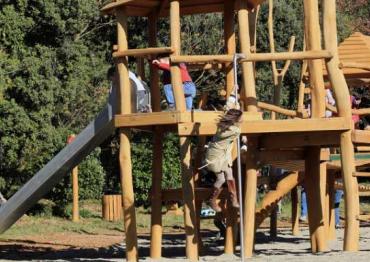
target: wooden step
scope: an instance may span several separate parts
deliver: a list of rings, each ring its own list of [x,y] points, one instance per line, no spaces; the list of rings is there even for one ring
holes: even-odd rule
[[[353,130],[352,133],[352,139],[353,143],[360,144],[370,144],[370,131],[366,130]]]
[[[370,172],[354,172],[353,175],[355,177],[370,177]]]
[[[357,216],[357,219],[364,222],[370,222],[370,214],[365,214]]]
[[[369,197],[370,196],[370,192],[368,191],[366,192],[359,192],[359,196],[362,197]]]

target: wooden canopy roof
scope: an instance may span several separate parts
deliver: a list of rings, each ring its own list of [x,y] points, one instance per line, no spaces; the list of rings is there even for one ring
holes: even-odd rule
[[[338,50],[339,54],[339,58],[342,68],[344,74],[347,79],[353,79],[370,78],[370,36],[367,36],[359,32],[354,32],[350,37],[346,38],[343,42],[339,44]],[[327,73],[324,67],[324,75],[328,74]]]
[[[103,14],[113,14],[116,7],[125,6],[127,7],[127,16],[146,16],[150,15],[153,11],[159,13],[159,16],[169,16],[169,0],[114,0],[109,3],[103,6],[101,10]],[[229,0],[179,0],[180,4],[180,10],[182,15],[197,14],[203,13],[222,12],[224,9],[224,2]],[[247,0],[249,6],[253,8],[265,0]],[[235,1],[236,4],[235,9],[237,10],[239,5],[239,1]]]

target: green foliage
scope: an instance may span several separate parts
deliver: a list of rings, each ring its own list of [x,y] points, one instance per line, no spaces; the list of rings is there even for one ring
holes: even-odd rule
[[[7,197],[11,195],[57,153],[65,146],[67,136],[72,133],[78,133],[94,116],[101,108],[106,99],[109,84],[106,80],[106,70],[110,65],[107,59],[110,29],[101,30],[104,26],[110,28],[111,22],[99,16],[99,8],[95,1],[71,1],[67,0],[47,1],[36,0],[32,1],[18,0],[3,2],[0,6],[0,100],[1,178],[6,181],[5,189]],[[86,185],[102,186],[103,170],[96,154],[82,165],[84,170],[80,173],[86,180]],[[88,197],[96,197],[101,189],[92,188],[82,192]],[[65,195],[57,196],[59,190],[54,190],[50,198],[65,198]],[[94,33],[99,33],[98,40]],[[95,46],[95,41],[101,43]]]

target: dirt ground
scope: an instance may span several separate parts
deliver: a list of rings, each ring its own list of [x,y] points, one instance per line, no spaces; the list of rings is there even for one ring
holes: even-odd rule
[[[0,257],[1,261],[11,260],[24,261],[48,261],[52,260],[65,261],[124,261],[125,249],[122,233],[106,234],[102,234],[96,235],[92,234],[67,232],[43,235],[37,235],[21,238],[23,239],[12,239],[0,241]],[[256,237],[256,249],[254,257],[248,261],[326,261],[330,260],[335,261],[370,261],[370,226],[361,227],[360,251],[355,253],[341,251],[343,243],[343,229],[337,229],[337,240],[330,242],[330,252],[322,253],[314,255],[310,253],[310,246],[307,228],[303,228],[301,236],[297,237],[292,236],[289,229],[279,229],[278,236],[273,242],[269,239],[267,230],[259,230]],[[235,256],[222,255],[222,241],[216,239],[216,233],[212,230],[204,230],[202,234],[204,241],[204,245],[201,255],[200,261],[226,262],[227,261],[240,261],[238,249]],[[164,234],[163,239],[163,257],[162,261],[185,261],[184,236],[180,231],[178,233]],[[150,249],[149,242],[150,239],[148,234],[140,234],[139,245],[139,249],[141,261],[152,261],[148,258]]]

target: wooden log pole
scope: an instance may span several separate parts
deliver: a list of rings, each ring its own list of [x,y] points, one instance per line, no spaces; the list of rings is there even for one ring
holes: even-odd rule
[[[78,222],[79,220],[79,193],[78,174],[78,166],[77,166],[73,168],[71,173],[72,175],[72,193],[73,197],[72,208],[72,221],[74,222]],[[67,142],[68,144],[72,143],[76,136],[73,134],[68,137]]]
[[[234,254],[237,235],[238,229],[237,231],[238,223],[238,217],[237,210],[233,207],[230,199],[229,198],[226,202],[227,207],[226,220],[226,230],[225,234],[224,253],[227,254]],[[235,159],[237,155],[237,149],[236,144],[235,142],[233,147],[232,154],[232,158]],[[236,174],[237,172],[237,165],[233,165],[233,173]],[[240,182],[236,180],[238,183]]]
[[[255,213],[256,205],[257,183],[257,164],[256,160],[257,148],[257,140],[252,138],[248,139],[248,150],[246,153],[245,163],[246,167],[245,186],[244,203],[244,247],[244,251],[245,257],[252,257],[253,253],[254,242],[255,230]]]
[[[196,218],[195,198],[194,181],[193,172],[191,166],[191,139],[186,137],[180,137],[180,151],[181,163],[182,181],[184,208],[184,218],[186,238],[186,256],[188,260],[194,261],[198,261],[198,232]]]
[[[242,62],[243,80],[243,85],[245,97],[240,97],[244,102],[246,109],[251,112],[257,112],[257,104],[255,84],[255,80],[254,67],[252,62]],[[240,9],[238,10],[239,40],[240,42],[241,52],[247,56],[251,54],[251,46],[250,31],[254,31],[254,28],[250,28],[249,23],[249,13],[247,3],[247,1],[240,1]]]
[[[328,195],[329,201],[328,205],[329,221],[329,230],[328,239],[331,240],[335,240],[336,238],[336,232],[335,223],[336,225],[335,218],[335,172],[329,172],[329,169],[328,172]]]
[[[308,210],[309,218],[309,224],[311,236],[311,247],[313,252],[327,251],[326,232],[324,214],[325,202],[326,174],[323,173],[320,167],[320,147],[313,148],[311,146],[307,151],[306,167],[307,191],[308,198],[311,203]],[[310,78],[311,94],[311,110],[312,118],[320,118],[325,116],[325,89],[323,77],[322,61],[319,59],[308,61],[308,66]],[[318,0],[304,0],[304,20],[306,47],[307,51],[321,51],[321,36],[319,20]],[[314,154],[318,154],[318,156],[314,156]],[[309,162],[311,158],[313,160]]]
[[[151,259],[161,259],[162,239],[162,211],[161,213],[162,205],[162,196],[161,192],[162,176],[163,147],[163,133],[159,130],[154,131],[153,146],[152,177],[151,203],[151,240],[150,255]]]
[[[126,257],[127,261],[138,261],[137,237],[135,208],[133,187],[132,174],[131,154],[130,135],[130,130],[126,128],[121,128],[119,131],[120,142],[119,159],[122,194],[122,198],[124,213],[124,224],[126,236]],[[124,57],[119,60],[117,65],[119,80],[119,102],[118,113],[123,114],[131,114],[131,91],[128,70],[128,60]],[[118,51],[124,51],[128,49],[127,34],[127,16],[125,7],[122,7],[116,10],[117,20]]]
[[[299,195],[298,187],[296,187],[292,189],[291,194],[292,215],[291,219],[292,223],[292,233],[295,237],[296,236],[300,235],[299,222],[299,203],[298,199],[299,199],[298,193]]]
[[[353,176],[355,169],[354,147],[351,138],[351,131],[347,131],[341,134],[340,138],[341,156],[342,174],[344,185],[345,213],[346,220],[345,221],[344,248],[345,251],[357,251],[359,248],[359,221],[357,218],[359,214],[359,195],[357,178]],[[337,43],[336,6],[336,0],[323,0],[323,16],[324,38],[325,48],[333,53],[333,59],[326,61],[326,66],[330,82],[333,89],[337,104],[338,112],[339,116],[345,117],[349,126],[351,123],[351,109],[349,91],[343,73],[339,68],[339,61]]]
[[[325,235],[326,231],[324,225],[324,213],[323,215],[324,204],[321,198],[322,198],[322,191],[320,186],[318,191],[317,183],[321,186],[321,182],[320,177],[323,173],[320,173],[320,147],[307,147],[306,151],[305,168],[305,187],[307,195],[308,213],[309,226],[311,241],[311,248],[313,253],[325,251],[327,250],[327,245]]]
[[[153,149],[152,172],[152,179],[151,202],[152,206],[151,221],[151,238],[150,255],[151,259],[160,259],[162,254],[162,215],[161,211],[162,207],[162,192],[161,188],[162,178],[163,145],[164,134],[160,130],[156,129],[153,135]],[[160,105],[161,96],[159,86],[159,73],[157,67],[150,65],[150,72],[151,102],[153,111],[158,112],[161,110]],[[157,46],[157,35],[158,17],[156,12],[152,12],[148,18],[149,24],[149,44],[152,48]]]
[[[160,105],[161,97],[159,86],[159,75],[158,68],[155,66],[151,64],[150,67],[150,83],[151,99],[151,103],[153,112],[157,112],[161,111]],[[157,14],[153,11],[148,18],[149,28],[149,44],[152,48],[157,46],[157,36],[158,18]]]
[[[226,52],[228,55],[232,55],[236,53],[236,44],[234,26],[234,9],[235,1],[233,0],[225,0],[224,3],[224,32],[225,46]],[[233,91],[234,87],[234,77],[233,64],[231,63],[227,63],[226,65],[225,63],[226,83],[226,98],[228,98]]]
[[[329,239],[329,213],[328,204],[329,197],[328,199],[327,176],[327,162],[322,160],[320,162],[320,172],[319,176],[320,182],[320,190],[321,190],[320,194],[322,206],[323,219],[324,231],[324,235],[327,242]],[[321,149],[321,151],[322,151],[327,149]]]
[[[79,193],[78,174],[78,166],[76,166],[76,167],[72,169],[72,191],[73,197],[72,216],[72,221],[74,222],[78,222],[79,220]]]
[[[194,164],[195,169],[194,174],[194,180],[195,188],[199,188],[201,184],[201,174],[199,169],[202,165],[202,161],[204,157],[205,152],[206,138],[208,138],[204,136],[200,136],[199,138],[198,136],[198,143],[196,149],[196,154]],[[202,203],[203,201],[197,198],[196,201],[196,221],[198,233],[198,240],[199,250],[201,250],[203,245],[202,244],[202,240],[200,230],[201,221],[200,216],[201,215]],[[200,103],[201,105],[201,100]],[[203,107],[198,107],[201,108]]]
[[[233,0],[224,0],[224,31],[225,47],[227,55],[232,55],[236,53],[236,39],[234,27],[235,26],[234,19],[235,9],[234,11],[235,1]],[[237,222],[237,214],[236,210],[232,207],[230,201],[227,201],[226,229],[225,237],[224,252],[226,254],[234,254],[236,234],[235,230]],[[234,72],[232,63],[225,63],[226,83],[226,99],[233,93],[234,87]],[[234,146],[234,150],[236,149]]]
[[[170,20],[171,46],[173,50],[173,55],[180,55],[181,51],[181,38],[180,34],[181,30],[180,25],[180,5],[179,0],[170,0]],[[172,64],[172,54],[171,57],[171,65],[170,69],[171,75],[171,82],[175,100],[176,105],[176,109],[181,112],[185,112],[186,110],[182,79],[179,64]]]

